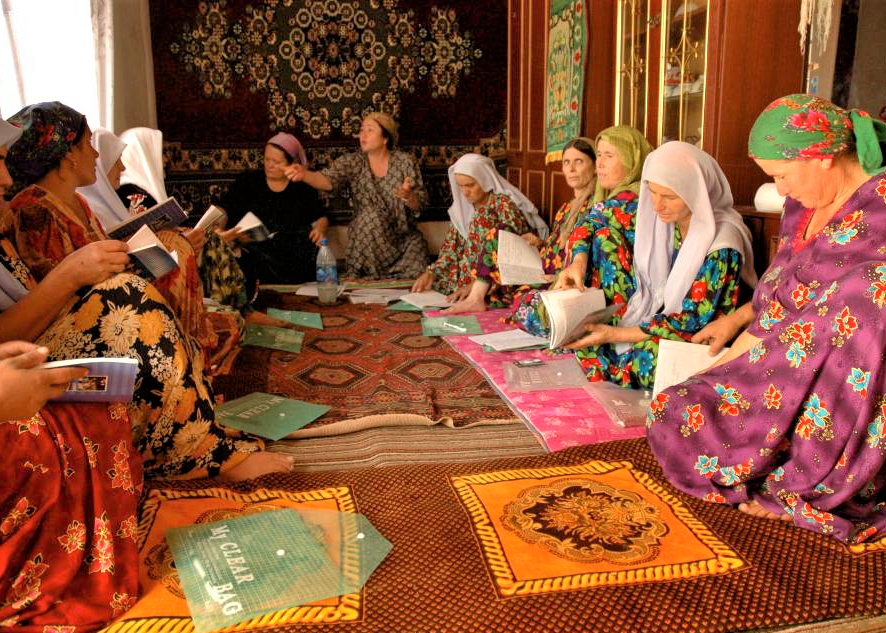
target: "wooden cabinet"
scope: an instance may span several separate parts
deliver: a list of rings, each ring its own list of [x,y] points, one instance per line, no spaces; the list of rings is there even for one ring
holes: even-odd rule
[[[742,216],[751,233],[753,242],[755,270],[759,276],[763,274],[774,256],[778,246],[781,218],[781,212],[758,211],[752,206],[746,206],[740,205],[735,208]]]

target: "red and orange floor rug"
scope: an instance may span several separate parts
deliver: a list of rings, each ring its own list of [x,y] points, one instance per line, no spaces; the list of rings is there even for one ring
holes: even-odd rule
[[[643,439],[572,448],[548,455],[462,464],[427,464],[350,471],[270,476],[231,488],[201,488],[201,482],[180,482],[153,491],[141,525],[142,560],[141,575],[145,597],[128,615],[108,629],[114,632],[189,631],[190,624],[162,534],[166,527],[274,507],[311,507],[362,512],[394,547],[360,592],[323,603],[299,606],[238,626],[238,630],[386,633],[673,632],[713,633],[767,628],[844,617],[882,614],[886,608],[886,539],[855,548],[781,522],[752,518],[733,509],[687,497],[662,480],[662,474]]]

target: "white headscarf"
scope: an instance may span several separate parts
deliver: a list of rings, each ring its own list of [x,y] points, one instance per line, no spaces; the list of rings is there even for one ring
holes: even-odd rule
[[[513,185],[499,174],[490,158],[474,153],[462,155],[449,169],[448,174],[454,202],[449,209],[449,216],[454,226],[463,237],[467,237],[469,227],[475,211],[474,207],[461,192],[455,178],[456,174],[468,176],[476,180],[484,191],[507,195],[520,210],[528,223],[543,240],[548,236],[548,227],[539,215],[538,211],[534,204]]]
[[[108,178],[108,173],[120,158],[124,151],[126,144],[111,132],[103,128],[97,128],[92,134],[92,144],[99,154],[95,164],[96,179],[93,184],[78,188],[77,191],[86,198],[91,210],[99,219],[105,230],[129,218],[129,211],[120,199]]]
[[[670,141],[650,153],[643,166],[636,223],[636,236],[634,250],[634,274],[637,286],[619,325],[627,327],[644,322],[659,312],[674,313],[682,311],[682,303],[708,254],[723,248],[733,248],[742,256],[741,278],[753,288],[758,279],[754,271],[751,236],[739,213],[733,209],[733,197],[727,180],[718,164],[711,156],[695,146],[681,141]],[[654,211],[649,186],[650,182],[673,190],[686,204],[692,212],[688,234],[684,237],[676,259],[671,265],[673,253],[674,224],[662,222]]]
[[[12,274],[4,265],[0,264],[0,311],[6,310],[13,305],[28,292],[25,288]],[[18,139],[21,135],[22,131],[20,127],[15,126],[0,118],[0,147],[6,147],[7,151]],[[0,201],[0,205],[4,204]]]
[[[165,186],[163,167],[162,148],[162,133],[158,130],[142,127],[125,130],[120,136],[121,140],[126,143],[126,148],[123,153],[123,162],[126,169],[121,178],[121,184],[132,184],[138,186],[152,196],[159,203],[165,201],[168,197]]]

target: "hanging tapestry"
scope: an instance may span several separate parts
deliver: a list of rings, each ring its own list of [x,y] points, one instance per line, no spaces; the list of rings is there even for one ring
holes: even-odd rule
[[[581,125],[585,63],[587,48],[587,23],[584,0],[552,0],[551,7],[547,72],[546,127],[546,163],[561,159],[563,149],[567,142],[580,134]]]

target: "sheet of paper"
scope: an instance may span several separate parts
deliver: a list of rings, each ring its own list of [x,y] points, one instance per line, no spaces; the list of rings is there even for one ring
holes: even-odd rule
[[[267,311],[268,316],[287,321],[296,324],[320,330],[324,329],[322,321],[322,317],[319,313],[300,311],[292,311],[273,308],[268,308]]]
[[[447,307],[449,306],[446,296],[441,293],[434,291],[426,291],[418,293],[409,293],[401,296],[401,300],[405,301],[420,308]]]
[[[681,383],[695,374],[707,369],[729,350],[725,347],[719,354],[713,357],[709,355],[710,346],[666,339],[660,339],[653,393],[653,397],[661,391],[671,386]]]
[[[520,329],[512,329],[493,333],[476,336],[471,336],[470,340],[481,345],[490,347],[495,351],[503,351],[523,349],[534,347],[547,347],[549,343],[548,338],[535,336]]]
[[[553,277],[544,273],[543,264],[538,251],[519,236],[507,231],[499,230],[498,237],[498,266],[502,285],[542,284],[550,282]]]
[[[453,336],[471,334],[482,334],[482,329],[475,316],[468,316],[426,317],[422,318],[422,334],[425,336]]]
[[[303,427],[325,414],[331,407],[260,392],[255,393],[223,403],[216,407],[216,417],[220,424],[273,440],[279,440],[290,433]]]
[[[270,326],[248,325],[246,328],[243,344],[268,348],[295,353],[300,353],[302,343],[304,336],[304,332],[283,328],[279,328]]]
[[[349,291],[352,296],[359,296],[382,297],[391,300],[399,299],[411,291],[407,288],[358,288]]]

